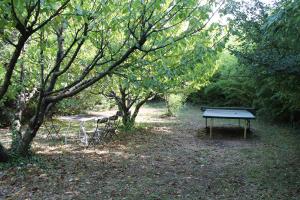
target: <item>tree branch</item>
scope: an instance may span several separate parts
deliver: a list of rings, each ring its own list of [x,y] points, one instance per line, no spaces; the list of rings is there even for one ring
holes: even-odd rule
[[[71,0],[67,0],[54,12],[56,13],[54,13],[47,19],[40,24],[35,28],[31,31],[34,32],[35,32],[40,29],[53,19],[60,14],[61,11],[65,9],[67,5],[70,1]]]

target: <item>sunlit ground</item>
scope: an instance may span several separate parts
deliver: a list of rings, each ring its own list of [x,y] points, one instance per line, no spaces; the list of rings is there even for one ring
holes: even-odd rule
[[[212,140],[205,130],[205,122],[201,116],[200,108],[195,106],[185,106],[177,117],[164,117],[165,109],[163,104],[149,104],[142,109],[137,121],[137,128],[129,133],[119,132],[118,136],[104,144],[87,148],[77,140],[64,145],[64,138],[52,139],[46,137],[46,131],[42,128],[32,146],[36,155],[29,160],[21,160],[22,164],[9,164],[1,165],[0,176],[0,198],[13,199],[155,199],[300,199],[300,133],[288,127],[267,124],[258,120],[252,123],[252,132],[245,141],[243,137],[243,129],[238,127],[238,120],[216,120]],[[71,129],[70,134],[64,136],[77,137],[79,126],[74,125]],[[1,130],[1,142],[5,137],[8,145],[10,140],[6,130]],[[91,123],[86,126],[92,130],[95,124]],[[65,129],[68,123],[58,122]],[[108,116],[116,111],[109,111]]]

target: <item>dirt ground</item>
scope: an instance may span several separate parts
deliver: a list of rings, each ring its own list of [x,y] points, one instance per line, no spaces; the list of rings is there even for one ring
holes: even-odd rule
[[[71,144],[65,145],[61,142],[53,142],[39,136],[33,145],[34,157],[19,164],[1,166],[0,177],[0,199],[160,199],[300,199],[300,134],[296,130],[285,127],[270,125],[257,121],[252,126],[252,132],[246,140],[243,139],[243,130],[232,126],[235,121],[218,121],[215,126],[224,128],[214,128],[214,138],[210,140],[206,133],[204,119],[203,121],[199,107],[186,106],[177,117],[163,117],[165,110],[162,105],[147,105],[140,113],[136,130],[127,133],[123,132],[106,144],[93,147],[87,149],[77,144]]]

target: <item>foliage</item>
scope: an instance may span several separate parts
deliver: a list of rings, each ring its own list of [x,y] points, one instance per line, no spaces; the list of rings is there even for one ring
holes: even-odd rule
[[[107,101],[103,98],[99,98],[99,96],[91,93],[91,90],[87,90],[80,93],[73,97],[65,99],[56,104],[54,108],[53,107],[53,112],[56,114],[70,115],[75,114],[82,114],[86,112],[86,110],[93,110],[96,105],[102,106],[102,109],[106,108],[110,108],[109,107],[111,103]]]
[[[0,170],[6,170],[10,168],[19,168],[27,166],[36,165],[42,168],[47,168],[47,165],[45,165],[45,162],[42,157],[41,157],[37,155],[31,155],[33,156],[26,157],[12,156],[12,157],[8,163],[1,163],[0,166]]]
[[[300,42],[299,37],[299,32],[297,28],[300,24],[300,13],[299,9],[300,5],[299,1],[288,0],[290,1],[282,1],[274,8],[265,6],[258,1],[253,5],[245,4],[246,6],[242,6],[240,2],[234,2],[235,6],[231,6],[230,12],[234,14],[234,18],[231,22],[232,26],[232,33],[239,37],[240,46],[237,50],[233,50],[240,60],[272,75],[277,73],[278,74],[292,75],[299,74],[300,69],[299,66],[300,62],[299,61],[300,49],[298,43]],[[239,8],[244,7],[244,10]]]
[[[219,9],[223,2],[211,1],[203,4],[196,0],[188,1],[107,1],[58,1],[54,0],[48,1],[19,1],[14,0],[1,3],[1,45],[3,46],[0,76],[5,78],[1,83],[0,94],[0,99],[3,100],[6,94],[11,94],[18,104],[14,120],[19,121],[27,102],[23,96],[31,96],[34,100],[34,111],[25,131],[18,130],[18,137],[21,141],[13,142],[18,145],[17,152],[25,156],[28,152],[30,145],[43,121],[46,114],[54,105],[59,105],[60,101],[77,95],[113,73],[122,73],[122,69],[137,67],[141,68],[141,74],[148,71],[142,68],[143,61],[160,63],[160,67],[168,65],[176,66],[182,60],[168,59],[173,64],[165,63],[163,59],[172,48],[177,49],[176,53],[180,55],[181,49],[192,51],[197,41],[188,39],[198,35],[203,38],[203,44],[207,44],[202,50],[208,49],[210,44],[218,43],[222,32],[214,31],[220,28],[216,23],[209,24],[214,8]],[[210,38],[204,34],[209,31],[214,32],[215,36]],[[69,107],[68,102],[65,102],[59,106]],[[171,79],[175,75],[169,74],[167,79]],[[219,49],[219,44],[214,47]],[[214,63],[212,58],[210,63]],[[8,65],[5,60],[9,60]]]
[[[244,66],[238,63],[236,57],[231,54],[225,49],[220,55],[217,64],[217,71],[212,77],[207,85],[197,92],[193,93],[189,96],[189,100],[195,103],[204,105],[217,106],[247,106],[251,107],[256,96],[255,91],[255,84],[252,78],[251,71]]]
[[[299,36],[296,30],[300,23],[299,12],[299,1],[284,1],[280,2],[273,7],[269,7],[263,4],[259,1],[248,2],[236,1],[227,1],[226,14],[231,13],[230,23],[231,41],[226,45],[230,53],[223,52],[218,62],[219,67],[217,72],[210,81],[205,88],[191,96],[190,99],[201,98],[199,101],[204,104],[224,106],[252,106],[258,109],[260,115],[272,120],[282,120],[287,121],[294,110],[299,109],[300,88],[298,74],[299,76],[299,57],[300,53],[299,48]]]
[[[167,113],[168,116],[173,116],[177,114],[183,106],[186,100],[186,96],[183,94],[167,94],[165,98],[166,101]]]
[[[299,63],[300,50],[298,45],[295,45],[299,42],[299,31],[296,30],[300,23],[299,1],[283,1],[274,9],[269,9],[270,14],[261,20],[260,33],[253,35],[249,35],[246,39],[254,37],[261,39],[252,50],[240,54],[254,59],[241,59],[241,61],[255,67],[255,78],[257,85],[259,85],[258,91],[259,101],[256,102],[261,109],[265,112],[268,110],[272,113],[271,118],[283,119],[287,120],[292,111],[300,107],[299,100],[300,84],[298,77],[300,70],[300,61]]]
[[[224,46],[226,38],[223,34],[224,29],[216,24],[211,25],[196,36],[186,38],[173,44],[167,48],[161,49],[152,53],[151,52],[139,59],[135,56],[131,57],[124,65],[127,69],[115,70],[111,77],[96,86],[96,90],[100,90],[102,95],[114,99],[119,109],[123,114],[123,125],[128,128],[133,126],[140,107],[155,95],[165,95],[167,104],[170,104],[168,111],[170,115],[174,115],[178,110],[176,106],[180,107],[184,103],[186,95],[197,88],[202,87],[212,74],[215,69],[218,53]],[[175,92],[180,93],[181,95],[172,98]],[[171,95],[171,98],[167,98]]]

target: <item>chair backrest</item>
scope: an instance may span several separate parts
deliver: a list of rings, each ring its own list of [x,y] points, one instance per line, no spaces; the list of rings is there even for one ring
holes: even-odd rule
[[[123,116],[123,115],[122,111],[117,111],[116,114],[116,116],[120,116],[119,117]]]
[[[106,123],[108,120],[108,118],[102,118],[97,120],[97,124],[100,123]]]
[[[109,117],[109,120],[114,121],[118,119],[118,116],[116,115]]]

